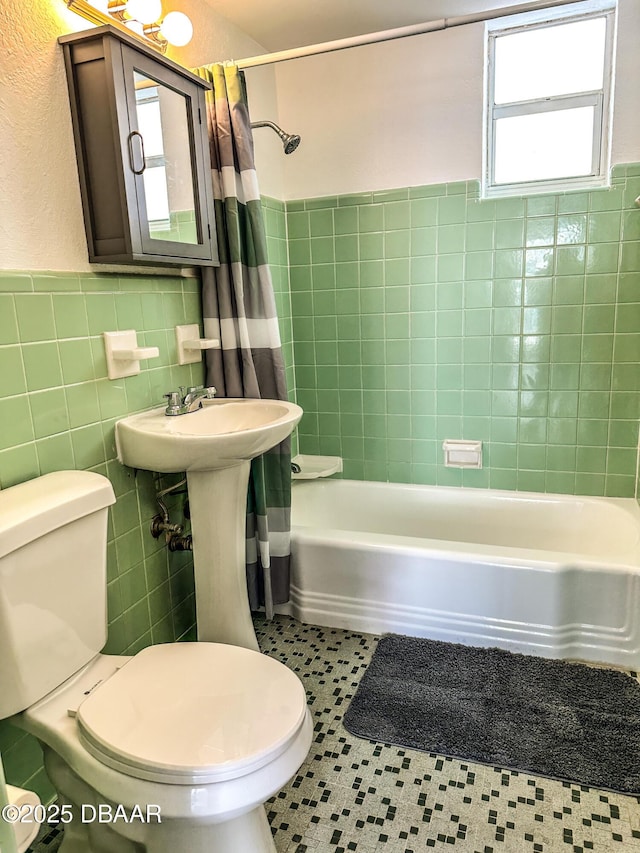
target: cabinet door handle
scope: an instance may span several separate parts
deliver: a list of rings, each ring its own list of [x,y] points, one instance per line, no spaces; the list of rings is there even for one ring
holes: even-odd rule
[[[131,131],[128,136],[128,144],[130,167],[134,174],[140,175],[145,171],[146,165],[143,136],[137,131]],[[134,137],[138,137],[140,146],[139,152],[141,157],[142,163],[140,168],[136,169],[134,162],[133,139]]]

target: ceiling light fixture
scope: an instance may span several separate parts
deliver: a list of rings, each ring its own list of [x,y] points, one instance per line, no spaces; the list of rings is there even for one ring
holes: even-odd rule
[[[193,26],[187,15],[177,11],[171,12],[162,18],[162,0],[66,0],[67,7],[91,22],[99,25],[110,24],[123,27],[141,37],[161,52],[165,53],[169,44],[178,47],[184,46],[191,40],[193,33]]]

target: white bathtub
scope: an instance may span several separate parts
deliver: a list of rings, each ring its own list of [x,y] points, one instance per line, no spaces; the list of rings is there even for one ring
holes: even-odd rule
[[[340,480],[319,480],[294,483],[292,507],[292,595],[284,611],[307,623],[378,633],[390,631],[476,645],[491,645],[556,658],[574,658],[640,670],[640,509],[636,500],[580,497],[474,489],[417,486]]]

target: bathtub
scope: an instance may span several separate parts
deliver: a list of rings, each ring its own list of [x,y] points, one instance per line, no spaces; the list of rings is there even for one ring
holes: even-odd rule
[[[573,658],[640,670],[640,508],[634,499],[595,498],[477,489],[417,486],[343,480],[317,480],[294,483],[292,502],[292,567],[290,604],[278,608],[305,623],[377,633],[388,631],[483,646],[493,646],[555,658]]]

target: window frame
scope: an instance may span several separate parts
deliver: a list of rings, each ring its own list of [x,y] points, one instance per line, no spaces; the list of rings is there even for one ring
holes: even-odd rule
[[[574,190],[610,186],[610,145],[612,121],[617,0],[586,0],[576,9],[576,5],[555,7],[491,20],[485,26],[485,101],[483,113],[483,166],[482,197],[487,198]],[[606,19],[603,83],[602,88],[495,105],[495,40],[502,36],[600,17]],[[496,124],[500,118],[548,112],[585,106],[594,106],[594,124],[592,170],[589,175],[495,184]]]
[[[147,205],[147,218],[150,232],[164,231],[170,227],[170,208],[168,198],[168,189],[166,175],[166,157],[164,153],[164,137],[162,129],[162,117],[160,107],[160,99],[158,85],[145,87],[147,89],[136,90],[136,107],[158,105],[158,120],[160,128],[160,141],[163,153],[152,155],[145,154],[145,170],[143,176],[143,182],[145,182],[145,201]],[[147,191],[146,179],[151,171],[157,169],[163,169],[165,194],[167,201],[167,214],[164,218],[152,219],[149,213],[149,195]]]

